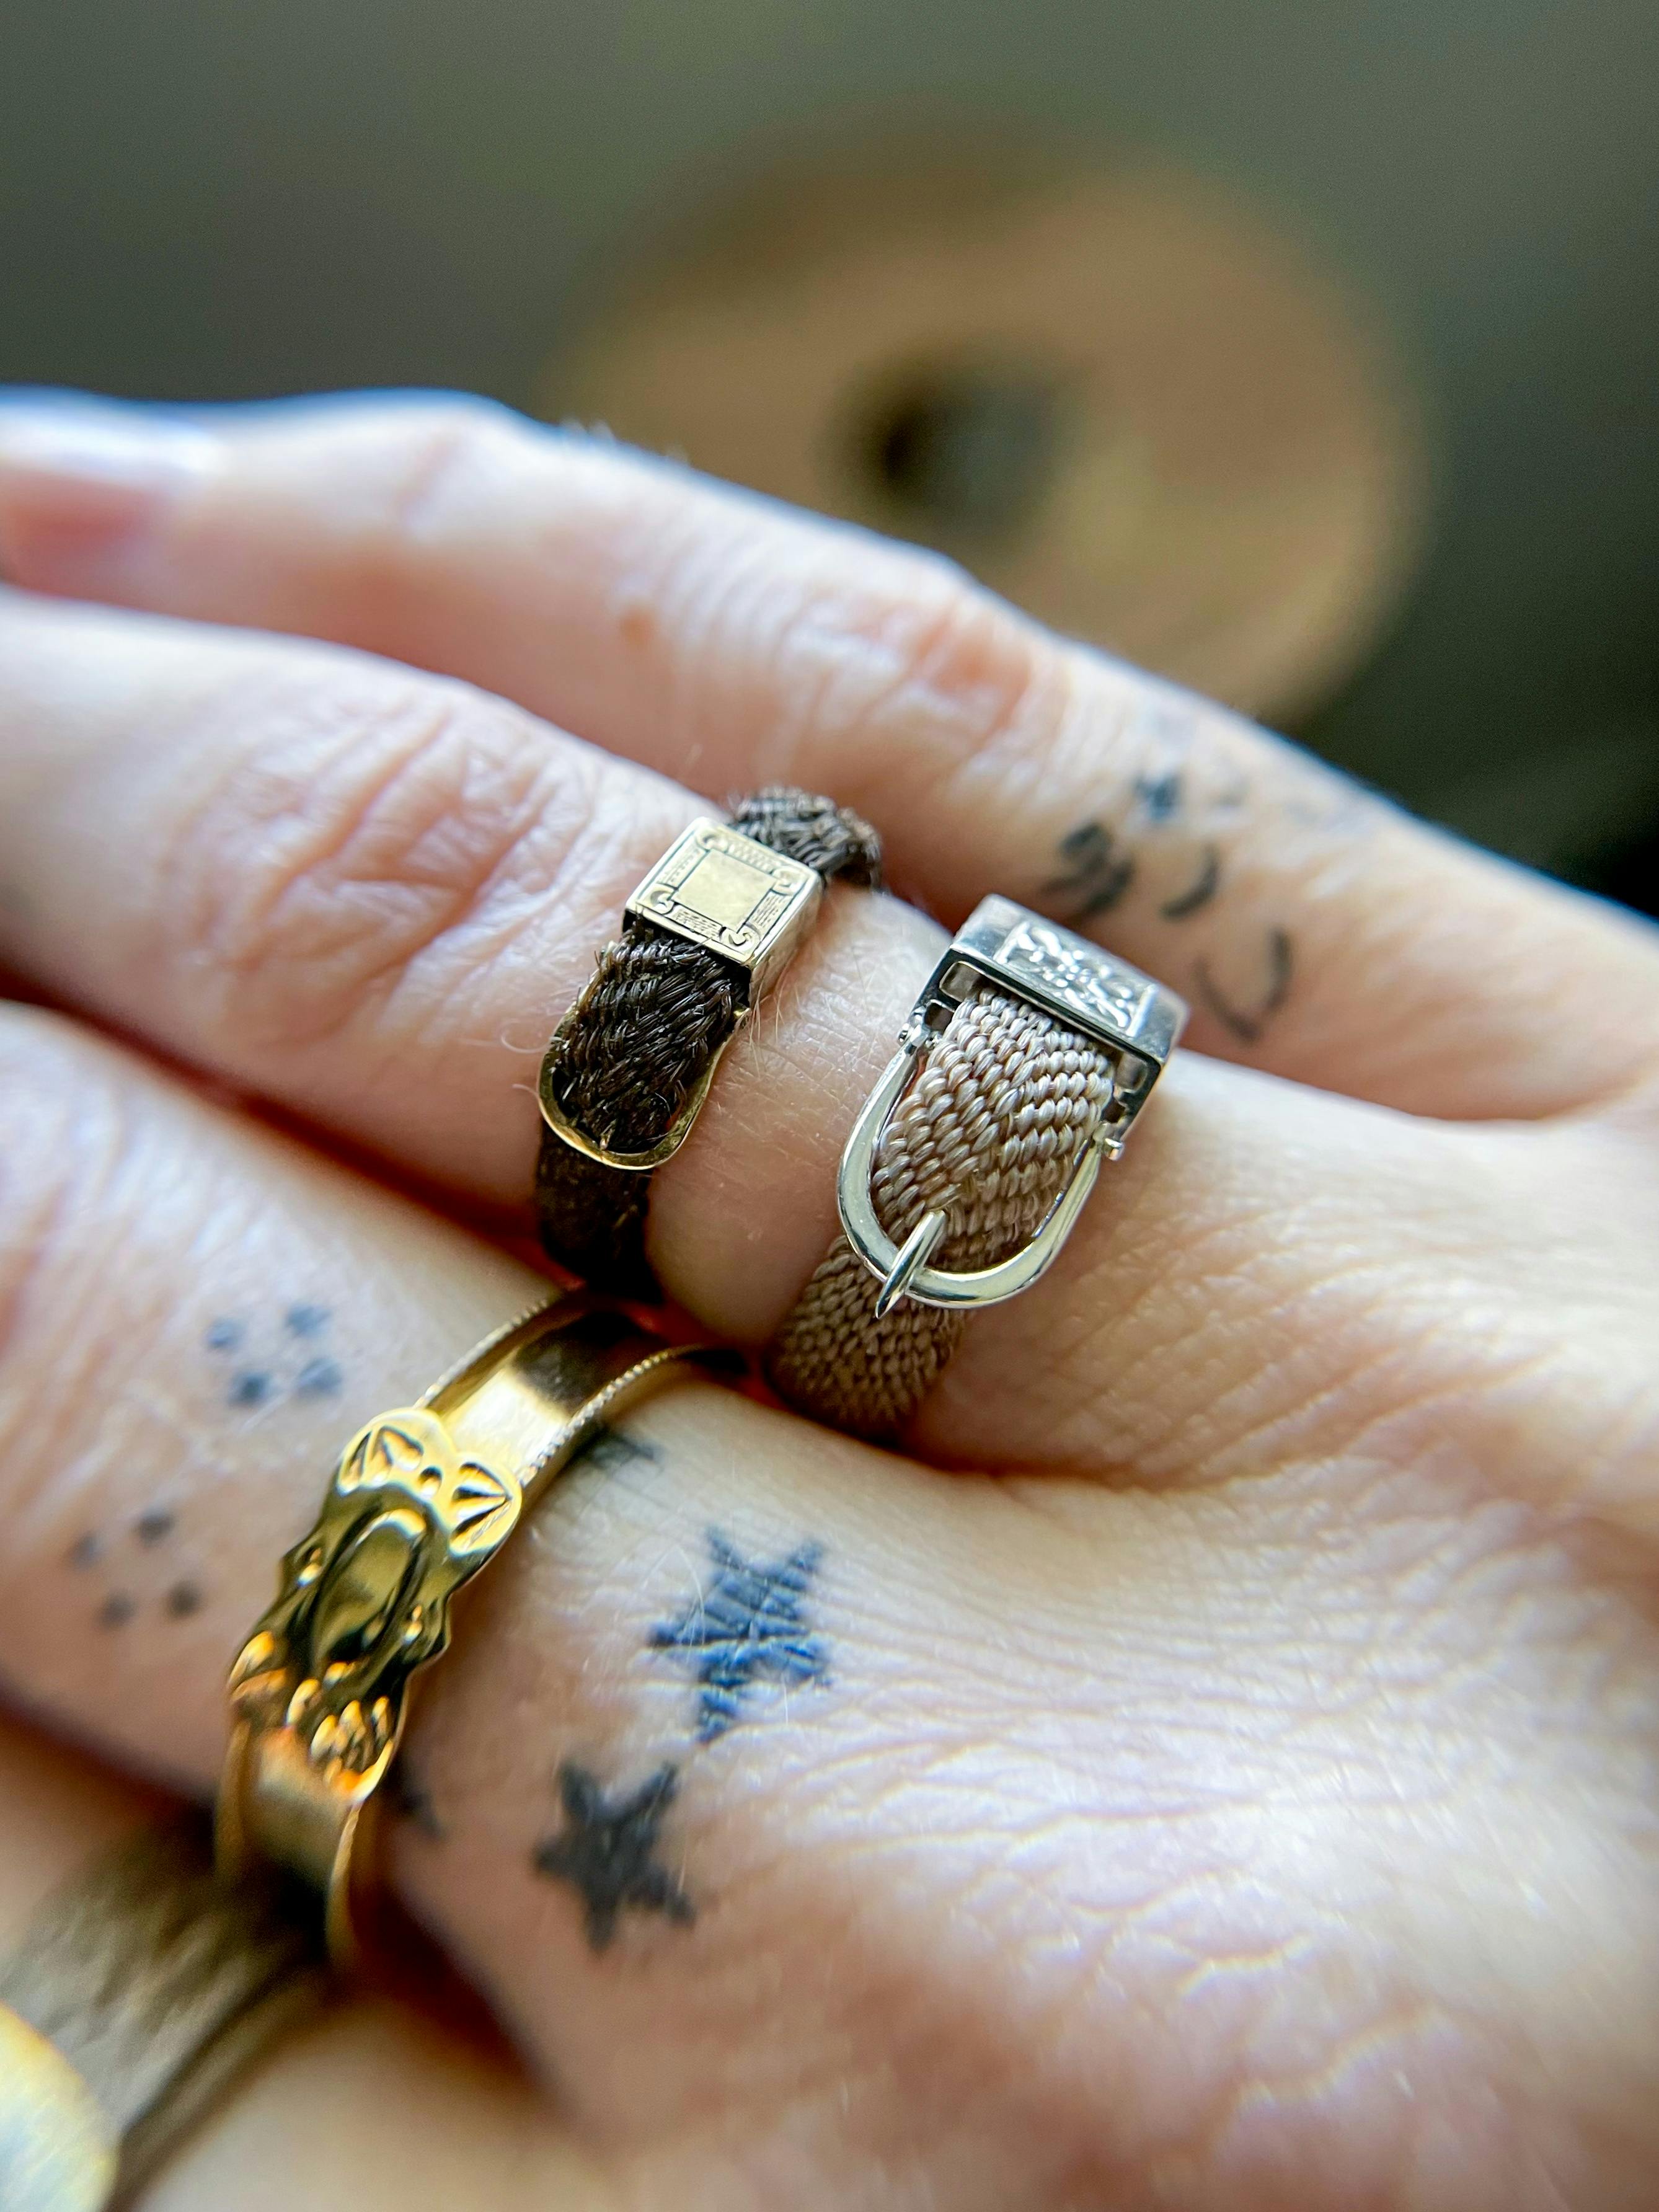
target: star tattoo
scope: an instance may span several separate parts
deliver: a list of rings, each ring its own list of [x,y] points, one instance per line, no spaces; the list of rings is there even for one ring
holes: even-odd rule
[[[693,1905],[674,1875],[654,1856],[660,1826],[678,1790],[678,1768],[665,1763],[631,1795],[609,1796],[595,1774],[574,1761],[564,1761],[558,1769],[558,1785],[566,1820],[560,1832],[536,1845],[532,1862],[538,1874],[572,1884],[584,1900],[586,1935],[595,1953],[605,1951],[613,1940],[618,1914],[625,1908],[659,1913],[677,1923],[688,1925],[696,1918]]]
[[[650,1646],[682,1653],[699,1686],[697,1741],[713,1741],[742,1719],[744,1700],[758,1680],[766,1678],[787,1689],[829,1680],[828,1652],[806,1619],[805,1602],[823,1554],[821,1544],[805,1543],[781,1560],[770,1563],[748,1560],[719,1530],[710,1530],[707,1540],[716,1570],[713,1582],[675,1621],[659,1625],[651,1632]]]

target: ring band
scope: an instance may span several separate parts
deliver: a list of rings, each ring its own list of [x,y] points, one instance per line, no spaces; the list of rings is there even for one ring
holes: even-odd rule
[[[650,1176],[690,1135],[726,1048],[806,937],[830,881],[880,886],[880,842],[868,823],[826,799],[778,787],[738,802],[727,823],[700,818],[678,838],[628,900],[623,934],[600,951],[595,974],[556,1029],[543,1061],[537,1092],[544,1125],[536,1178],[542,1242],[550,1256],[599,1289],[617,1296],[653,1298],[659,1292],[645,1257],[644,1232]]]
[[[768,1351],[768,1372],[781,1395],[803,1412],[866,1435],[890,1434],[913,1413],[955,1349],[966,1311],[1015,1296],[1039,1279],[1060,1250],[1104,1163],[1116,1158],[1176,1042],[1188,1008],[1175,994],[1086,940],[1006,899],[984,899],[939,959],[899,1038],[899,1050],[861,1112],[842,1156],[836,1192],[843,1230]]]
[[[322,2008],[329,1994],[319,1915],[293,1910],[276,1883],[228,1884],[215,1873],[209,1824],[194,1810],[137,1831],[97,1856],[49,1899],[0,1970],[0,2076],[28,2069],[22,2086],[41,2101],[51,2190],[38,2199],[38,2212],[88,2212],[127,2203],[230,2084],[262,2051]],[[13,2179],[0,2154],[0,2203],[14,2205]],[[17,2195],[18,2212],[37,2212],[25,2191]]]
[[[0,2002],[0,2202],[12,2212],[105,2212],[117,2170],[117,2140],[89,2085],[65,2057],[19,2014]]]
[[[263,1863],[289,1869],[324,1895],[328,1948],[337,1964],[353,1964],[372,1878],[369,1827],[380,1787],[399,1748],[410,1678],[447,1647],[453,1594],[489,1563],[579,1449],[621,1412],[692,1362],[725,1370],[730,1356],[703,1347],[673,1346],[645,1334],[623,1314],[574,1296],[497,1331],[416,1404],[372,1419],[346,1446],[313,1528],[284,1558],[278,1594],[242,1648],[228,1677],[232,1734],[218,1799],[219,1863],[233,1876]]]

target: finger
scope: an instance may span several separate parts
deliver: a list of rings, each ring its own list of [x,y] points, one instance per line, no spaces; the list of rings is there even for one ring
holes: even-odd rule
[[[523,1212],[530,1198],[539,1121],[532,1089],[546,1038],[619,926],[626,895],[699,806],[686,793],[473,692],[328,649],[0,596],[0,951],[42,985],[476,1199]],[[672,1285],[713,1321],[729,1300],[747,1300],[746,1329],[765,1331],[811,1272],[834,1228],[833,1172],[842,1133],[884,1062],[939,933],[895,902],[836,894],[786,983],[721,1062],[720,1111],[770,1125],[765,1146],[714,1144],[712,1115],[653,1188],[656,1216],[676,1188],[697,1193],[683,1227],[653,1225],[682,1252],[695,1249],[701,1224],[726,1223],[720,1261]],[[753,1179],[741,1216],[769,1231],[738,1253],[730,1241],[732,1184]],[[767,1179],[782,1171],[793,1200],[774,1210]]]
[[[603,2158],[574,2144],[543,2100],[511,2065],[487,2062],[430,2020],[382,2002],[357,1997],[285,2042],[243,2079],[139,2198],[135,2212],[291,2212],[295,2206],[348,2212],[407,2212],[410,2205],[434,2203],[458,2212],[617,2212],[617,2179]]]
[[[356,1997],[289,2030],[230,2082],[135,2201],[143,2212],[265,2212],[294,2206],[354,2205],[359,2212],[399,2212],[412,2202],[430,2201],[467,2212],[560,2204],[574,2212],[597,2212],[617,2201],[598,2166],[571,2145],[516,2071],[497,2054],[489,2059],[432,2021],[381,2002]],[[0,1718],[0,1959],[24,1941],[56,1892],[72,1887],[94,1863],[157,1816],[161,1801],[9,1722]],[[11,2082],[0,2077],[0,2126]]]
[[[803,2209],[939,2202],[971,2212],[1133,2201],[1149,2172],[1199,2212],[1293,2201],[1314,2212],[1414,2195],[1427,2212],[1511,2212],[1542,2157],[1583,2202],[1620,2202],[1651,2169],[1651,1819],[1643,1774],[1659,1748],[1651,1643],[1638,1599],[1505,1504],[1466,1516],[1448,1504],[1447,1468],[1364,1450],[1179,1499],[939,1478],[707,1389],[665,1395],[556,1492],[478,1589],[411,1728],[397,1878],[559,2086],[580,2144],[605,2149],[623,2202],[742,2203],[787,2189]],[[0,1668],[39,1711],[141,1765],[205,1788],[220,1755],[223,1660],[268,1597],[276,1557],[307,1526],[340,1437],[376,1408],[404,1401],[524,1297],[529,1280],[499,1256],[33,1015],[3,1029],[5,1340],[0,1357]],[[705,1674],[698,1627],[748,1577],[791,1603],[787,1665]],[[596,1824],[658,1789],[629,1887]]]
[[[530,1188],[538,1118],[529,1087],[539,1046],[617,922],[623,896],[695,805],[686,794],[477,696],[323,648],[15,599],[0,601],[0,948],[80,1002],[477,1198],[509,1203]],[[1273,1424],[1304,1418],[1352,1430],[1392,1384],[1398,1310],[1412,1315],[1425,1377],[1465,1359],[1470,1301],[1548,1285],[1515,1250],[1577,1138],[1549,1126],[1486,1156],[1486,1132],[1425,1124],[1184,1055],[1052,1276],[1028,1297],[981,1319],[916,1431],[929,1455],[966,1463],[1133,1467],[1164,1480],[1227,1469]],[[650,1249],[669,1291],[712,1328],[757,1344],[775,1329],[831,1237],[839,1147],[940,944],[939,932],[892,902],[845,896],[725,1065],[708,1112],[653,1189]],[[1569,1339],[1543,1315],[1551,1360],[1612,1358],[1644,1320],[1640,1255],[1603,1275],[1602,1330]],[[1640,1208],[1608,1195],[1599,1206],[1614,1257],[1639,1234]],[[1425,1248],[1448,1255],[1426,1305],[1419,1291]],[[1489,1331],[1486,1351],[1501,1365],[1509,1339]]]
[[[1095,933],[1193,1000],[1196,1045],[1307,1081],[1439,1115],[1536,1116],[1615,1091],[1655,1061],[1658,958],[1652,931],[1434,834],[1220,709],[1042,633],[936,561],[738,495],[611,446],[531,428],[490,407],[446,400],[250,410],[179,426],[139,410],[22,409],[0,427],[0,542],[16,581],[169,611],[335,637],[483,684],[595,741],[716,793],[779,776],[834,792],[884,829],[899,881],[951,921],[994,887]],[[1567,1024],[1571,1052],[1540,1051],[1540,1031]]]

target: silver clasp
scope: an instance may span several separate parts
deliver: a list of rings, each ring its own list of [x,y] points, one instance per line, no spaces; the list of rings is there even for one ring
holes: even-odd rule
[[[984,899],[947,949],[918,998],[895,1055],[860,1115],[843,1152],[836,1187],[840,1216],[848,1243],[882,1285],[876,1314],[884,1315],[907,1296],[927,1305],[954,1310],[1000,1303],[1026,1289],[1049,1267],[1083,1210],[1104,1160],[1115,1158],[1178,1039],[1188,1010],[1176,994],[1083,939],[1000,896]],[[1067,1183],[1029,1242],[1002,1262],[974,1271],[934,1268],[929,1262],[949,1224],[944,1212],[929,1212],[899,1248],[882,1227],[873,1201],[872,1179],[879,1145],[900,1098],[957,1007],[986,983],[1047,1013],[1103,1048],[1112,1067],[1112,1093],[1093,1135],[1079,1154]]]

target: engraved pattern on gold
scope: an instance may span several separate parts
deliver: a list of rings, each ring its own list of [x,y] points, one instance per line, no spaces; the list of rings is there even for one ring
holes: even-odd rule
[[[261,1728],[292,1730],[325,1785],[359,1802],[376,1787],[396,1751],[410,1676],[447,1648],[452,1596],[503,1543],[520,1517],[522,1494],[517,1481],[459,1454],[441,1419],[424,1409],[409,1408],[382,1415],[354,1437],[339,1463],[314,1528],[284,1557],[279,1595],[246,1643],[231,1673],[230,1698],[238,1717]]]
[[[629,900],[629,910],[748,966],[755,966],[788,933],[793,920],[816,907],[823,886],[813,871],[713,820],[701,820],[683,834]]]

